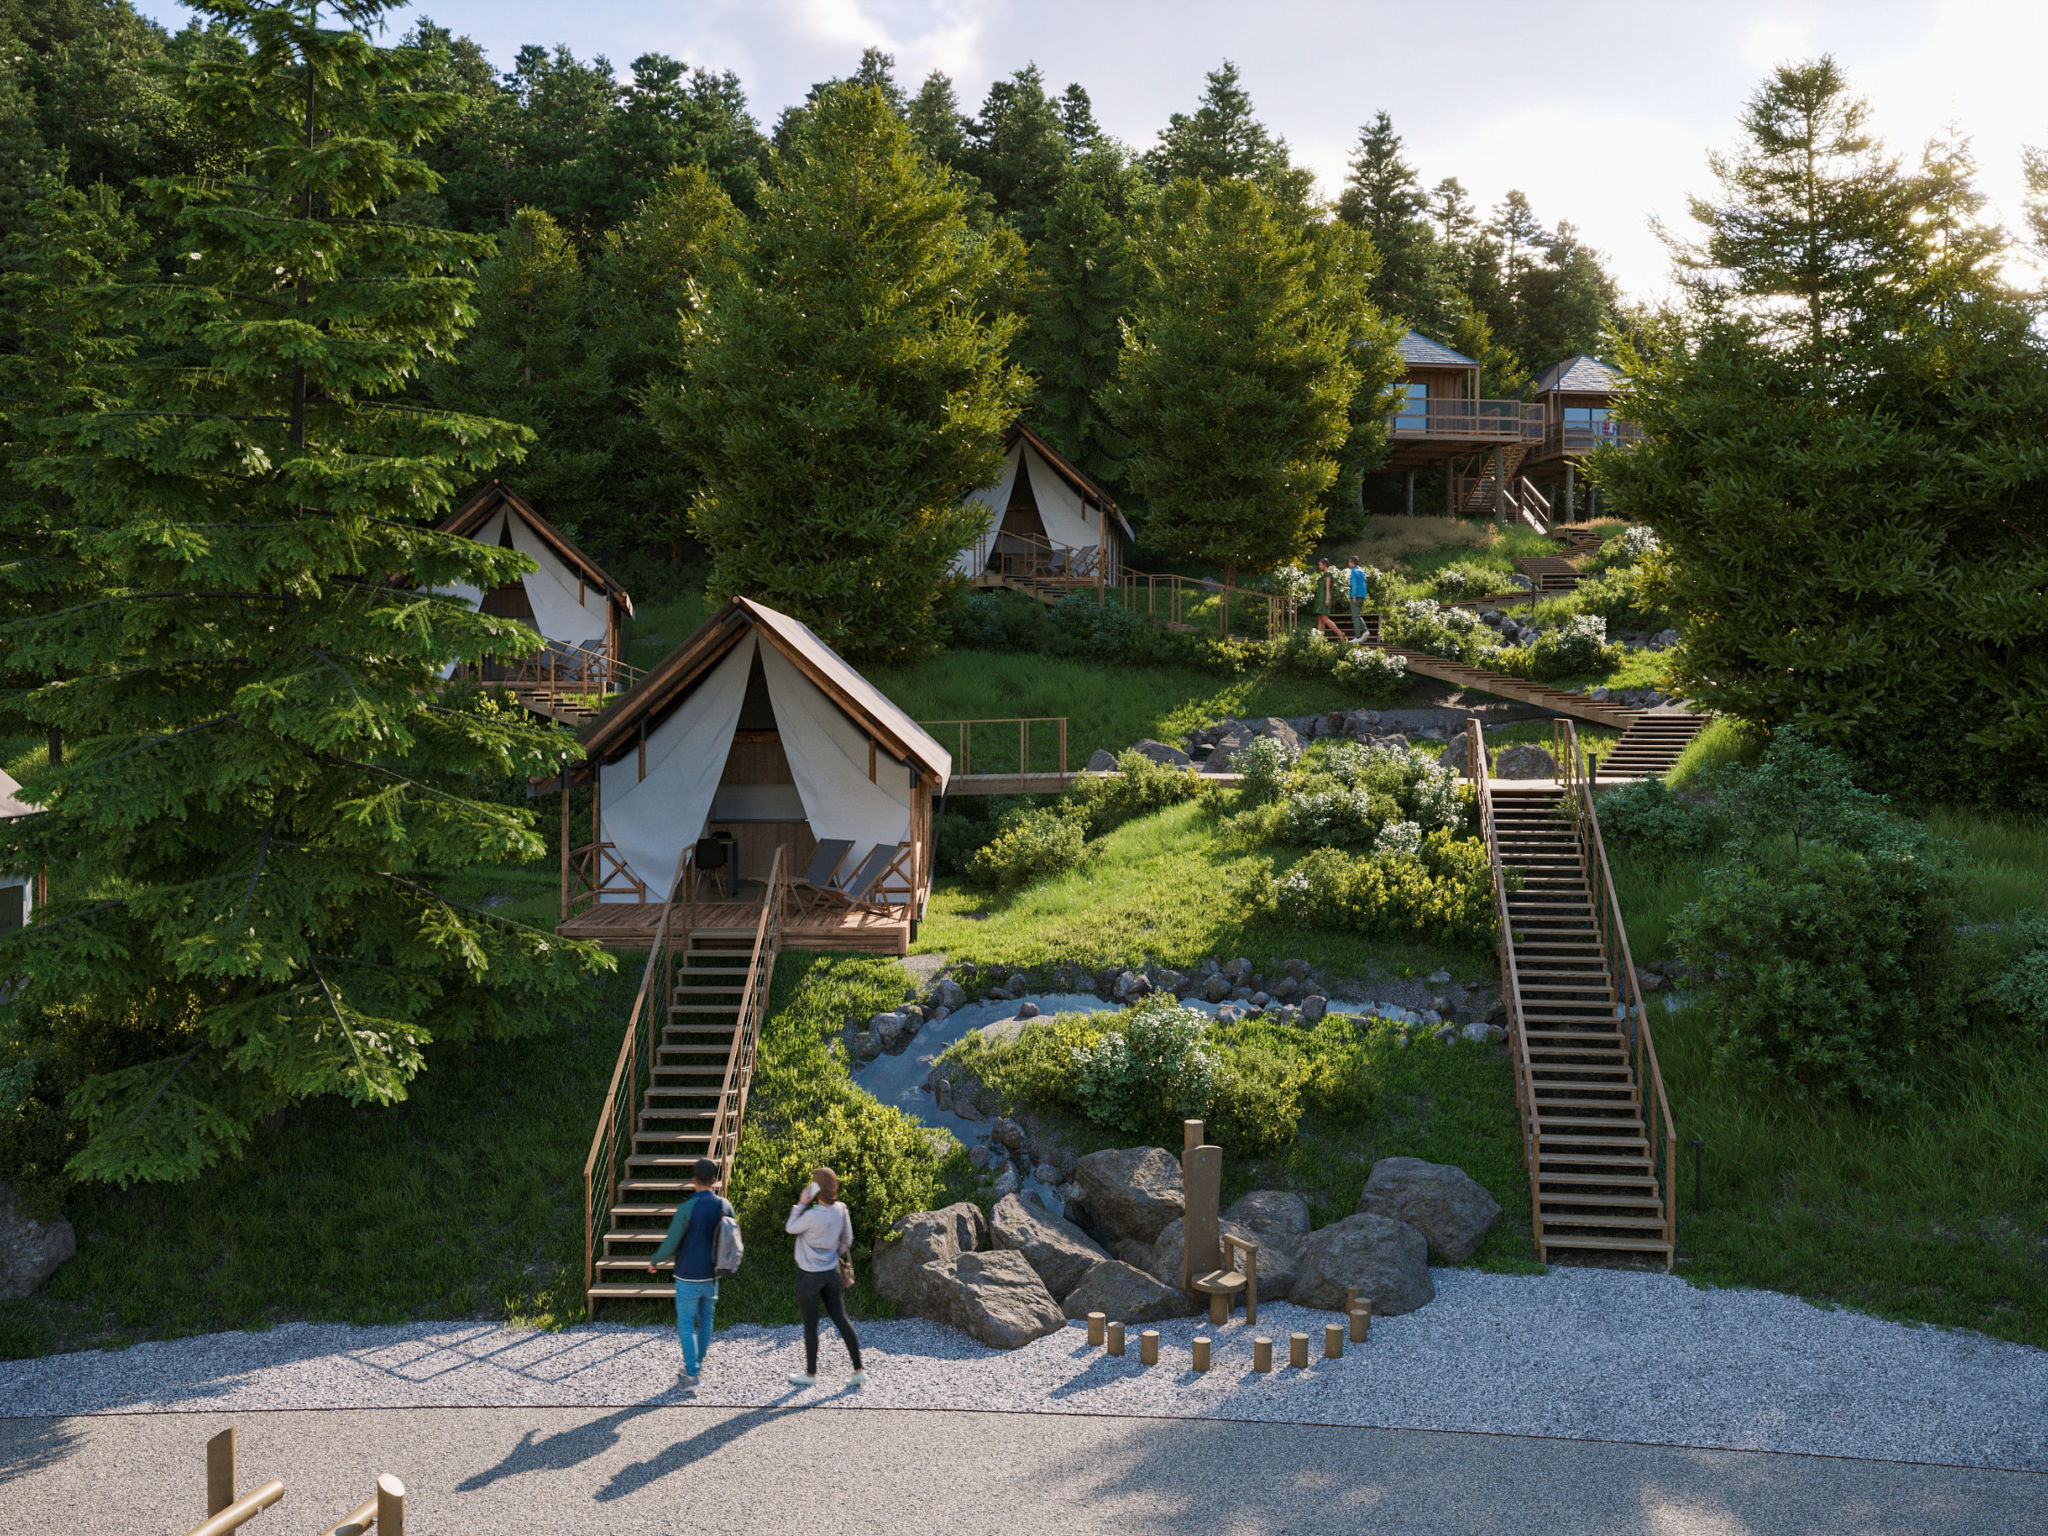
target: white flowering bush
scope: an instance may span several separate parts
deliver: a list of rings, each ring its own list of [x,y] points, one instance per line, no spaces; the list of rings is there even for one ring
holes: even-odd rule
[[[1447,608],[1430,599],[1409,599],[1395,606],[1387,615],[1383,637],[1391,644],[1477,665],[1494,643],[1492,634],[1476,614],[1464,609]]]
[[[1595,571],[1632,566],[1661,548],[1660,542],[1649,526],[1631,525],[1605,541],[1586,562],[1585,569]]]
[[[1414,821],[1390,822],[1381,828],[1374,845],[1375,855],[1391,857],[1419,857],[1423,842],[1423,828]]]
[[[1328,787],[1290,795],[1282,802],[1279,826],[1281,838],[1290,843],[1313,846],[1373,847],[1381,825],[1400,813],[1398,804],[1383,794],[1376,797],[1365,788]]]
[[[1336,664],[1333,675],[1366,704],[1372,706],[1392,705],[1407,696],[1410,684],[1408,660],[1400,654],[1361,643],[1347,648]]]
[[[1319,594],[1322,578],[1319,572],[1296,563],[1290,563],[1281,566],[1265,578],[1262,584],[1266,589],[1297,604],[1306,604]]]
[[[1200,1011],[1180,1005],[1169,995],[1156,995],[1133,1006],[1094,1044],[1072,1050],[1077,1095],[1086,1116],[1108,1129],[1131,1134],[1155,1134],[1187,1118],[1206,1113],[1213,1094],[1216,1058],[1206,1043],[1211,1020]]]
[[[1540,679],[1557,679],[1579,674],[1602,672],[1614,663],[1616,653],[1607,640],[1605,619],[1594,612],[1571,615],[1562,625],[1540,634],[1531,649],[1530,666],[1533,675]]]
[[[1241,787],[1254,798],[1265,798],[1278,792],[1287,773],[1297,759],[1295,753],[1283,743],[1270,737],[1257,737],[1233,755],[1230,767],[1242,775]]]

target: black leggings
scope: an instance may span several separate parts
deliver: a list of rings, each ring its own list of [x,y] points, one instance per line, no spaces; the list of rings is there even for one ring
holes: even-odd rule
[[[836,1270],[821,1272],[799,1271],[797,1293],[805,1330],[806,1375],[816,1376],[818,1363],[820,1300],[846,1347],[854,1370],[862,1370],[859,1338],[844,1310],[843,1291]]]

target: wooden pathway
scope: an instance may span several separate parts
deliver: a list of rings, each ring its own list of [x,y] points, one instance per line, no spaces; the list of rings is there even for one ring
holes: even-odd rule
[[[851,951],[900,955],[907,954],[912,921],[863,911],[828,910],[784,916],[782,924],[781,946],[790,949]],[[608,902],[584,908],[555,928],[562,936],[593,941],[622,950],[646,950],[653,941],[664,909],[661,903]],[[698,899],[691,911],[691,929],[696,932],[729,935],[752,932],[761,912],[761,899],[740,899],[728,901]]]
[[[1520,572],[1534,581],[1539,595],[1550,595],[1571,592],[1585,577],[1575,563],[1572,556],[1516,557],[1514,564]]]
[[[1617,745],[1597,763],[1598,781],[1660,777],[1667,773],[1711,718],[1673,709],[1640,713],[1629,724]]]
[[[1531,681],[1482,669],[1425,652],[1385,647],[1406,658],[1410,672],[1522,702],[1591,723],[1625,730],[1635,721],[1638,713],[1623,705],[1594,699],[1587,694],[1545,686]]]

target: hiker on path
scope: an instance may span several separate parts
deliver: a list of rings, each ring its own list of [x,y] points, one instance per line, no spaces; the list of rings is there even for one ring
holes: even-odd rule
[[[660,1263],[674,1256],[677,1327],[683,1362],[679,1383],[685,1388],[698,1385],[698,1373],[711,1340],[718,1289],[715,1266],[722,1219],[734,1215],[733,1208],[715,1189],[720,1171],[715,1159],[699,1158],[694,1165],[690,1184],[663,1241],[647,1263],[651,1275]]]
[[[806,1366],[803,1373],[790,1376],[790,1383],[803,1388],[816,1384],[819,1342],[819,1317],[821,1301],[846,1347],[853,1367],[848,1386],[859,1388],[866,1380],[857,1335],[844,1310],[844,1294],[853,1282],[851,1258],[852,1228],[850,1213],[838,1199],[840,1183],[835,1171],[828,1167],[814,1168],[811,1183],[804,1188],[786,1223],[785,1230],[796,1237],[795,1254],[798,1267],[797,1294],[804,1324]]]
[[[1364,607],[1368,594],[1368,577],[1355,554],[1351,560],[1348,572],[1348,587],[1349,605],[1353,623],[1352,627],[1353,639],[1363,635],[1362,618]]]

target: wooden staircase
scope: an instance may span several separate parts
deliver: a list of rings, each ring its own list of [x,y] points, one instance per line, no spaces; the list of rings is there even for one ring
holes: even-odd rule
[[[1672,710],[1636,714],[1613,749],[1597,763],[1596,779],[1600,781],[1660,777],[1667,773],[1707,723],[1708,717]]]
[[[694,1163],[707,1156],[719,1164],[721,1189],[727,1184],[742,1128],[759,1035],[781,937],[781,909],[788,896],[783,852],[777,851],[757,924],[744,928],[691,926],[694,849],[686,849],[674,889],[682,893],[665,907],[585,1170],[587,1308],[593,1318],[602,1300],[673,1299],[673,1264],[658,1277],[648,1275],[645,1263],[664,1237]],[[672,930],[686,935],[679,945],[670,940]]]
[[[1492,514],[1496,507],[1494,450],[1490,449],[1481,454],[1471,476],[1460,475],[1459,511],[1469,514]],[[1519,467],[1532,447],[1527,443],[1504,444],[1500,449],[1500,470],[1507,482],[1506,501],[1512,511],[1519,511],[1520,503],[1516,493]]]
[[[1596,552],[1604,541],[1600,534],[1583,527],[1566,525],[1551,529],[1551,536],[1560,539],[1566,546],[1565,553],[1566,557],[1578,557]]]
[[[584,692],[560,692],[544,684],[512,684],[510,690],[517,702],[530,711],[577,729],[594,719],[603,711],[599,696]]]
[[[1519,571],[1533,581],[1538,595],[1569,593],[1585,578],[1571,557],[1563,556],[1516,557],[1514,564]]]
[[[1368,612],[1361,615],[1359,623],[1355,625],[1348,607],[1341,611],[1333,611],[1320,616],[1317,622],[1317,629],[1329,638],[1348,644],[1361,638],[1376,643],[1380,640],[1383,618],[1379,613]]]
[[[1472,727],[1470,758],[1495,884],[1501,966],[1531,1192],[1532,1234],[1538,1257],[1648,1261],[1670,1268],[1675,1250],[1674,1170],[1676,1135],[1607,865],[1573,726],[1565,719],[1555,726],[1558,782],[1491,780],[1477,723]]]
[[[1551,687],[1420,651],[1388,647],[1407,659],[1409,672],[1529,704],[1595,724],[1628,730],[1638,713],[1621,704],[1593,699],[1590,695]]]

